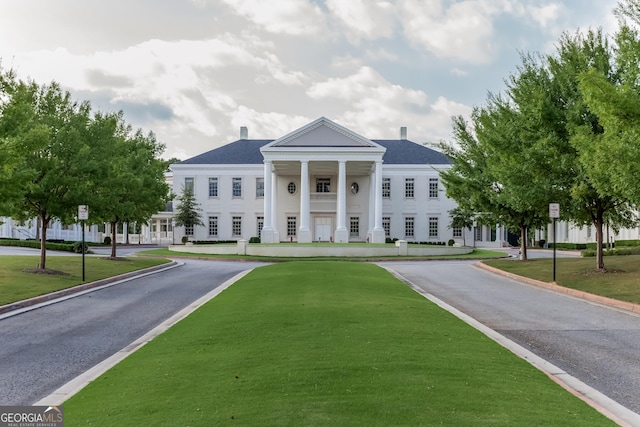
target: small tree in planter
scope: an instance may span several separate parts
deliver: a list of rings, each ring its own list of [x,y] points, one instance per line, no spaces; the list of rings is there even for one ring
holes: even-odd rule
[[[177,199],[179,203],[175,217],[174,216],[176,226],[192,227],[199,226],[204,226],[201,217],[202,210],[196,200],[192,190],[190,189],[185,189],[183,185],[181,194]],[[183,243],[189,240],[187,235],[182,238]]]

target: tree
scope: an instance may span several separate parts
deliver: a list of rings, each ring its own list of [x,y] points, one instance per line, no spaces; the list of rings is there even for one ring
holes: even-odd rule
[[[466,238],[464,230],[469,229],[473,226],[474,222],[475,213],[473,211],[467,210],[461,206],[458,206],[453,209],[449,211],[451,222],[449,228],[458,228],[462,229],[463,246],[466,246]]]
[[[169,194],[169,189],[164,176],[166,165],[159,157],[164,149],[163,145],[157,143],[155,136],[151,133],[145,135],[141,130],[132,133],[131,128],[124,121],[122,112],[107,114],[96,114],[93,120],[92,133],[95,148],[103,153],[108,162],[104,162],[100,180],[93,183],[94,187],[92,202],[93,221],[108,222],[111,226],[111,258],[117,258],[116,234],[118,225],[124,223],[145,223],[155,213],[163,209]]]
[[[0,121],[0,150],[9,157],[3,168],[6,188],[19,190],[10,206],[5,206],[6,212],[20,221],[38,217],[41,227],[41,254],[38,269],[46,270],[46,230],[53,219],[68,223],[74,222],[78,204],[86,204],[88,184],[95,174],[96,159],[92,157],[87,131],[90,115],[89,103],[78,103],[72,100],[69,92],[63,92],[55,82],[47,85],[19,81],[8,86],[7,96],[2,106]]]
[[[192,188],[185,188],[183,185],[181,194],[177,199],[179,203],[175,217],[175,225],[187,227],[200,226],[204,225],[201,218],[201,212],[202,210],[196,201]]]

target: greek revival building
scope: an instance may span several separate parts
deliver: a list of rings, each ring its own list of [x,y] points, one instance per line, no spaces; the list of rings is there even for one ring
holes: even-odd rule
[[[461,243],[463,230],[451,229],[448,211],[455,207],[455,202],[445,196],[438,171],[450,167],[449,160],[443,154],[407,139],[406,128],[401,128],[399,140],[370,140],[328,119],[322,117],[276,140],[249,139],[247,129],[242,127],[239,140],[173,165],[173,192],[178,195],[185,189],[192,190],[201,209],[204,226],[176,228],[176,238],[186,235],[193,240],[234,240],[261,237],[261,243],[331,241],[338,243],[357,242],[384,243],[387,237],[417,242],[446,242],[452,238]]]

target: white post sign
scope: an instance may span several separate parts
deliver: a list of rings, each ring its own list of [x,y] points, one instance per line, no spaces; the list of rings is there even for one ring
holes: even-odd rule
[[[549,206],[549,214],[550,218],[555,219],[559,218],[560,214],[560,207],[559,203],[550,203]]]
[[[78,208],[78,219],[81,220],[88,220],[88,206],[86,205],[79,205]]]

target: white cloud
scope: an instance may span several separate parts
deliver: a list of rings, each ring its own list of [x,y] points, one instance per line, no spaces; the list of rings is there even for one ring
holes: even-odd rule
[[[457,67],[455,67],[450,70],[451,74],[452,74],[459,77],[463,77],[469,75],[469,72],[465,70],[461,69]]]
[[[222,0],[239,15],[247,19],[270,33],[293,35],[311,35],[321,33],[325,25],[325,18],[320,8],[315,4],[306,0],[281,0],[275,1],[253,0]]]
[[[369,40],[384,37],[390,37],[393,33],[393,29],[395,9],[390,3],[381,1],[376,2],[368,0],[327,0],[326,5],[335,19],[341,24],[346,31],[347,38],[354,43],[358,43],[360,39],[364,39]]]
[[[555,24],[560,14],[563,9],[562,5],[557,3],[552,3],[547,5],[539,6],[528,6],[527,11],[531,18],[539,24],[543,28],[548,28]]]

